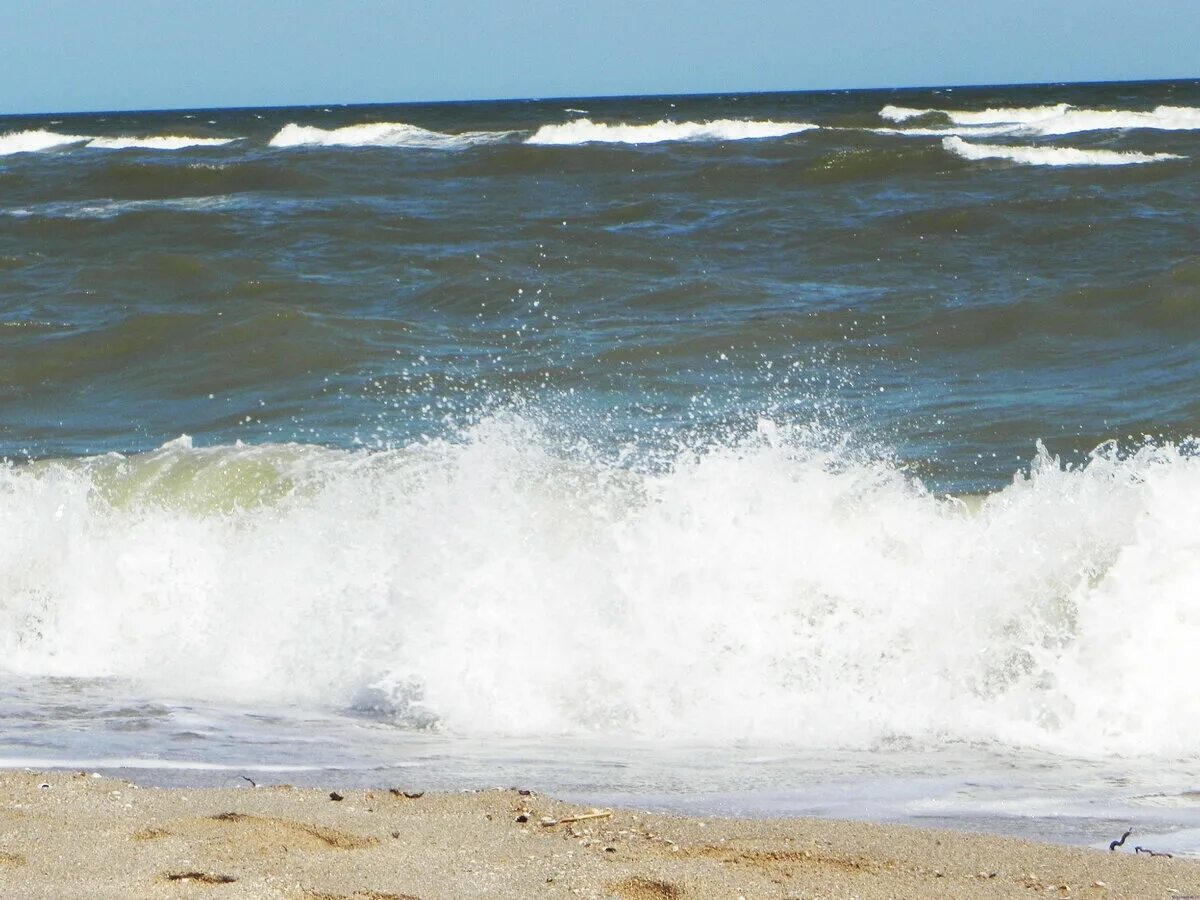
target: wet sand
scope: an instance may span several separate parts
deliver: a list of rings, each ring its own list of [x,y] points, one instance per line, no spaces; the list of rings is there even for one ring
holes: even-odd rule
[[[1200,862],[1134,855],[1131,844],[1115,853],[970,834],[838,821],[699,819],[617,810],[594,811],[516,789],[406,797],[406,786],[342,792],[278,787],[197,790],[144,788],[84,774],[11,772],[0,775],[0,898],[288,898],[292,900],[380,900],[488,897],[506,898],[569,897],[665,900],[692,898],[973,898],[977,897],[1176,898],[1200,895]]]

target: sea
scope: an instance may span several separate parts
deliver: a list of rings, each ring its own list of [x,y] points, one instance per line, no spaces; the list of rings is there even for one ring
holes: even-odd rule
[[[0,766],[109,772],[148,784],[247,786],[247,782],[450,789],[519,785],[587,802],[716,815],[824,815],[967,828],[1101,847],[1129,827],[1152,850],[1200,856],[1200,80],[1161,82],[2,116],[0,133]]]

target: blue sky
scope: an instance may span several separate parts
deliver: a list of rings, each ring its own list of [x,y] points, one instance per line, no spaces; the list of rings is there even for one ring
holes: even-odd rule
[[[878,87],[913,85],[1200,77],[1200,0],[706,0],[492,0],[0,0],[0,113],[588,95]]]

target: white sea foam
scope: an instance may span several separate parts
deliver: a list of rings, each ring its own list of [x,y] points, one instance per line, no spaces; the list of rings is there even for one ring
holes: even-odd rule
[[[163,210],[176,210],[190,212],[209,212],[237,208],[245,203],[244,199],[234,195],[206,195],[198,196],[144,200],[111,200],[57,201],[29,206],[0,208],[0,215],[18,218],[108,220],[130,213]]]
[[[1031,472],[975,508],[933,496],[892,466],[815,449],[765,421],[750,439],[681,458],[667,471],[638,474],[559,447],[526,421],[500,416],[478,426],[463,439],[374,454],[292,446],[194,449],[183,439],[147,455],[0,468],[0,666],[17,674],[127,677],[171,696],[238,702],[368,705],[464,734],[623,734],[712,741],[781,741],[810,746],[868,746],[890,738],[992,740],[1085,755],[1113,752],[1191,755],[1199,751],[1200,609],[1200,460],[1171,446],[1147,447],[1125,458],[1105,448],[1082,469],[1065,470],[1042,452]]]
[[[160,136],[132,137],[121,136],[111,137],[96,137],[89,140],[86,147],[98,149],[141,149],[174,150],[198,147],[210,147],[228,145],[239,138],[210,138],[169,135]]]
[[[456,149],[502,141],[510,136],[512,132],[495,132],[479,131],[450,134],[433,131],[409,124],[382,122],[327,129],[290,123],[270,139],[270,146],[282,148],[323,146],[332,147],[386,147],[428,149]]]
[[[170,135],[138,137],[130,136],[96,136],[64,134],[43,130],[33,130],[0,135],[0,156],[16,153],[42,151],[65,146],[80,144],[93,149],[123,149],[136,148],[162,150],[175,150],[201,146],[220,146],[233,142],[239,138],[210,138]]]
[[[1200,107],[1157,106],[1153,111],[1107,110],[1076,108],[1064,103],[1050,106],[1019,108],[990,108],[979,111],[907,108],[888,105],[880,109],[880,116],[888,121],[901,122],[931,114],[939,114],[958,127],[901,129],[890,133],[921,135],[937,135],[984,136],[1002,134],[1037,136],[1051,136],[1103,130],[1149,129],[1160,130],[1200,130]]]
[[[69,145],[81,143],[89,140],[87,136],[64,134],[38,129],[7,133],[0,136],[0,156],[29,152],[36,152]]]
[[[923,109],[899,107],[888,105],[880,109],[880,116],[891,121],[905,121],[909,119],[936,113],[943,115],[956,124],[979,125],[1005,123],[1009,124],[1037,122],[1064,114],[1070,108],[1068,104],[1063,103],[1054,105],[1023,108],[990,108],[980,111],[949,110],[929,108]]]
[[[907,128],[883,127],[867,129],[875,134],[892,135],[911,137],[937,137],[956,136],[974,138],[983,138],[1003,136],[1015,136],[1016,130],[1012,125],[980,125],[978,126],[913,127]]]
[[[959,137],[946,137],[942,142],[944,149],[968,160],[984,160],[993,159],[1006,160],[1027,165],[1066,166],[1114,166],[1150,163],[1184,158],[1175,154],[1163,153],[1147,154],[1139,152],[1040,146],[1018,146],[970,143]]]
[[[1058,116],[1032,123],[1038,134],[1055,135],[1102,130],[1146,129],[1161,130],[1200,130],[1200,108],[1160,106],[1149,112],[1112,110],[1071,109]]]
[[[591,143],[649,144],[672,141],[727,141],[781,137],[818,128],[816,124],[799,122],[749,121],[724,119],[701,122],[673,122],[665,120],[644,125],[598,123],[583,117],[567,123],[544,125],[526,139],[526,143],[540,145],[573,145]]]
[[[67,769],[78,771],[102,769],[126,769],[146,771],[237,772],[248,771],[275,774],[295,774],[322,770],[320,766],[297,765],[247,764],[240,762],[233,764],[158,759],[141,757],[97,757],[77,758],[20,756],[6,757],[0,756],[0,769],[12,769],[29,768],[38,770]]]
[[[879,116],[884,119],[889,121],[900,122],[919,117],[935,112],[937,110],[905,107],[888,104],[881,108],[879,112]]]

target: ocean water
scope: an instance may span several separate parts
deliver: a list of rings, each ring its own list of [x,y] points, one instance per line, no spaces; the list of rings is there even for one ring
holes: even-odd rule
[[[0,764],[120,770],[161,783],[241,783],[240,779],[454,787],[517,782],[575,797],[714,813],[840,815],[969,826],[1100,846],[1133,822],[1154,849],[1200,853],[1200,399],[1200,82],[1153,83],[0,117]]]

